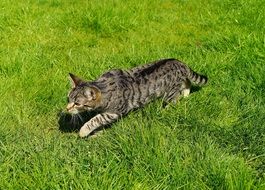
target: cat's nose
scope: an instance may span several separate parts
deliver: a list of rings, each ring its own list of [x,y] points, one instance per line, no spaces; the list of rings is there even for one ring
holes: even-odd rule
[[[69,103],[66,108],[68,112],[71,108],[73,108],[74,104],[75,103]]]

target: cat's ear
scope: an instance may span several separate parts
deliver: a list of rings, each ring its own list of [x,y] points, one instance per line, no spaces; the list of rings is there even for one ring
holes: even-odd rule
[[[88,99],[90,100],[99,101],[101,97],[101,91],[96,87],[91,86],[87,88],[86,93]]]
[[[83,80],[71,73],[69,73],[71,83],[73,88],[79,85]]]

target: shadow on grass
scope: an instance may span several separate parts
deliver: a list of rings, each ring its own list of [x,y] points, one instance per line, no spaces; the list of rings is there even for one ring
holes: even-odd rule
[[[58,118],[59,130],[62,132],[67,133],[78,132],[82,126],[94,116],[96,115],[96,113],[92,113],[84,112],[79,114],[79,116],[75,115],[76,116],[71,115],[70,113],[64,112],[61,111],[58,115],[59,119]]]
[[[198,86],[192,86],[191,89],[190,93],[195,93],[200,90],[201,90],[202,87]]]

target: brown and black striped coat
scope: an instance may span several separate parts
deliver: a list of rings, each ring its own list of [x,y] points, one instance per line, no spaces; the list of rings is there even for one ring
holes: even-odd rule
[[[100,113],[83,125],[79,133],[81,137],[86,136],[99,127],[110,123],[116,120],[120,117],[126,114],[133,109],[141,107],[153,100],[153,99],[160,98],[167,102],[176,101],[181,95],[188,96],[191,87],[191,83],[199,85],[203,85],[207,83],[207,77],[196,73],[183,63],[175,59],[163,59],[152,63],[130,69],[126,71],[118,69],[109,71],[105,73],[95,81],[86,82],[71,74],[70,75],[74,84],[73,88],[69,94],[69,103],[67,107],[68,111],[72,113],[78,113],[82,111],[96,110]]]

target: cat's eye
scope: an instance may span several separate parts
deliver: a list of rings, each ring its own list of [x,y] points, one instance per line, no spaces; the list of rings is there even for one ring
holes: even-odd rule
[[[80,106],[81,104],[77,102],[75,102],[76,107],[77,106]]]

